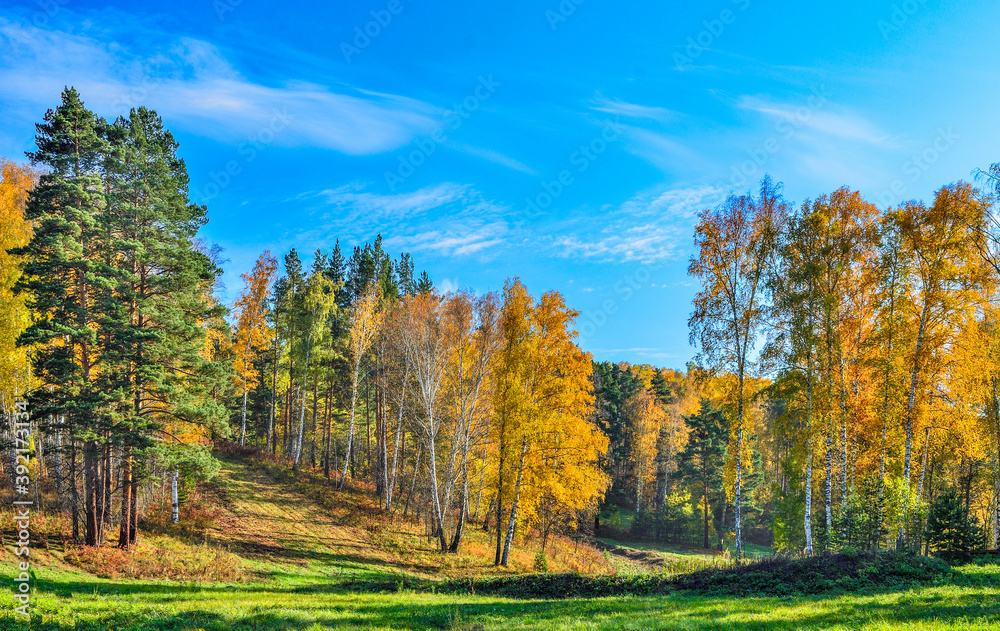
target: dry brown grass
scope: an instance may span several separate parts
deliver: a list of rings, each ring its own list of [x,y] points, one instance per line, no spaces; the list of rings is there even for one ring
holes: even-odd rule
[[[256,450],[226,444],[218,450],[223,466],[217,478],[188,495],[179,524],[171,524],[167,514],[152,510],[140,522],[140,544],[129,552],[116,549],[117,529],[109,529],[107,545],[94,549],[69,542],[69,524],[56,513],[33,515],[34,561],[43,565],[75,567],[100,577],[155,580],[214,581],[268,580],[274,573],[283,574],[346,572],[400,572],[421,578],[458,578],[532,571],[541,540],[533,536],[519,538],[512,550],[509,569],[494,567],[495,534],[484,532],[480,524],[468,523],[459,554],[440,553],[436,541],[426,535],[425,525],[411,515],[391,515],[379,506],[371,485],[349,479],[341,491],[336,490],[336,477],[328,481],[320,471],[302,467],[293,472],[283,461]],[[586,543],[555,535],[549,539],[546,551],[550,571],[601,574],[615,571],[604,554]],[[10,524],[9,511],[0,513],[5,525]],[[9,545],[13,532],[4,533]]]
[[[155,535],[144,537],[134,549],[127,551],[111,546],[98,548],[85,546],[67,548],[64,560],[91,574],[108,579],[133,579],[211,582],[228,582],[244,580],[249,576],[241,559],[237,556],[216,546],[190,544],[170,536]]]
[[[466,528],[460,553],[444,554],[437,549],[436,541],[426,536],[425,526],[412,516],[390,515],[378,505],[371,485],[349,479],[341,491],[336,490],[336,476],[329,481],[319,472],[303,466],[294,472],[280,460],[254,450],[227,445],[218,451],[225,456],[223,470],[213,485],[228,512],[211,531],[211,536],[234,550],[271,558],[282,549],[287,560],[303,564],[321,558],[352,565],[392,571],[399,570],[421,577],[466,577],[490,574],[532,571],[535,556],[541,550],[538,537],[521,538],[513,548],[508,569],[494,567],[495,534],[484,532],[479,524],[469,523]],[[550,571],[564,572],[607,573],[615,571],[604,554],[588,544],[565,537],[550,537],[546,550]],[[281,541],[273,534],[285,531]]]

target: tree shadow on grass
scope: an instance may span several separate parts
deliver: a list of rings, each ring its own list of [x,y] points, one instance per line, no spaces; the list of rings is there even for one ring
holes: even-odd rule
[[[195,608],[171,614],[136,617],[135,613],[84,617],[76,622],[77,631],[113,630],[118,631],[185,631],[198,628],[207,631],[298,631],[309,628],[340,629],[390,628],[407,630],[444,629],[472,630],[505,625],[527,628],[561,629],[571,623],[585,622],[597,629],[616,629],[625,625],[648,624],[652,628],[716,629],[786,631],[805,629],[824,629],[869,623],[896,623],[901,627],[914,622],[933,620],[940,624],[996,621],[1000,616],[1000,605],[990,593],[951,596],[946,605],[917,595],[903,603],[856,602],[840,606],[826,601],[810,608],[800,601],[785,602],[774,599],[621,598],[545,601],[472,600],[458,597],[454,602],[332,602],[327,605],[315,600],[300,607],[301,614],[287,613],[296,603],[277,594],[271,611],[267,606],[254,607],[253,612],[233,617]],[[3,626],[9,621],[0,617],[0,629],[56,630],[55,622],[28,626]],[[785,606],[796,606],[796,611],[782,611]]]

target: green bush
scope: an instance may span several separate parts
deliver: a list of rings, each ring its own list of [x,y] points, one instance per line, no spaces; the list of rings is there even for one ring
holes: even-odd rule
[[[544,552],[540,551],[534,556],[533,567],[534,571],[537,572],[545,573],[549,571],[549,567],[547,558]]]

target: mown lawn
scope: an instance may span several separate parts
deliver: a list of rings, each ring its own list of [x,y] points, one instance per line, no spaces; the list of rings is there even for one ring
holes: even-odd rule
[[[0,629],[61,629],[250,631],[344,629],[463,629],[467,630],[520,629],[570,630],[653,629],[727,630],[732,629],[909,629],[1000,629],[1000,566],[966,567],[948,584],[892,593],[788,598],[707,597],[679,594],[656,597],[625,597],[561,600],[523,600],[472,595],[451,595],[413,592],[371,593],[347,591],[339,581],[294,575],[265,584],[187,584],[94,580],[78,573],[41,571],[36,582],[32,622],[14,621],[10,605],[0,615]],[[11,569],[4,567],[4,575],[11,577]]]

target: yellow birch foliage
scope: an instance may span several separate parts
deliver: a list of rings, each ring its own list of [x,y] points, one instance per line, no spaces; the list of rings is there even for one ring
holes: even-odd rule
[[[238,384],[243,389],[253,389],[257,386],[258,375],[253,369],[254,358],[258,352],[270,343],[270,328],[267,322],[267,303],[278,265],[277,259],[271,255],[270,251],[265,251],[258,259],[252,272],[240,275],[246,285],[234,304],[237,320],[233,349],[234,355],[234,369]]]
[[[372,283],[361,295],[356,298],[351,310],[349,332],[350,341],[349,345],[352,363],[356,366],[360,365],[361,358],[370,346],[381,328],[385,313],[379,309],[380,292],[376,284]]]
[[[34,179],[34,174],[26,167],[0,158],[0,409],[10,409],[16,397],[30,388],[30,369],[27,358],[27,348],[17,348],[17,338],[30,322],[30,313],[25,303],[26,295],[14,295],[14,287],[21,274],[18,258],[8,253],[7,250],[26,245],[30,239],[33,231],[31,222],[24,218],[25,204]]]
[[[537,304],[517,279],[506,283],[501,321],[503,347],[498,358],[495,401],[497,419],[493,427],[493,444],[497,446],[496,457],[504,462],[498,473],[504,477],[504,503],[509,506],[519,465],[523,457],[524,475],[518,500],[519,522],[530,524],[556,519],[573,525],[576,511],[591,506],[604,495],[609,480],[597,462],[608,446],[607,438],[590,422],[593,399],[590,380],[592,367],[591,356],[576,345],[574,325],[578,312],[568,308],[559,292],[547,292]]]
[[[630,398],[627,404],[627,415],[631,437],[631,463],[636,484],[636,502],[637,510],[649,504],[648,500],[654,490],[657,474],[656,461],[658,440],[660,435],[660,430],[667,418],[662,406],[658,404],[650,392],[644,388]]]

